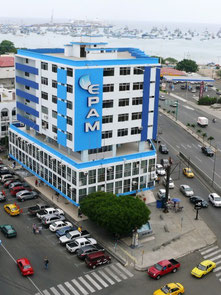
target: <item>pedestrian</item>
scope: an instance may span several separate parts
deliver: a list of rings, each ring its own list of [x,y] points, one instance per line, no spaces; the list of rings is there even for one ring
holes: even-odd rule
[[[49,269],[48,268],[49,261],[47,257],[45,257],[44,262],[45,269]]]
[[[41,185],[41,180],[39,178],[38,183],[39,188]]]
[[[80,208],[78,210],[78,217],[82,218],[82,212]]]
[[[33,224],[32,229],[33,227],[33,233],[36,234],[36,230],[37,228],[36,224]]]
[[[56,192],[57,202],[59,202],[59,194],[60,193]]]
[[[78,230],[81,234],[82,230],[82,227],[80,226],[79,225]]]
[[[36,178],[35,183],[36,188],[38,185],[38,180]]]

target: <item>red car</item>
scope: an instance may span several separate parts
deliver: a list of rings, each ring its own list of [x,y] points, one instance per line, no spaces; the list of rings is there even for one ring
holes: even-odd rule
[[[31,192],[31,189],[26,188],[22,186],[15,186],[17,187],[12,187],[14,188],[10,189],[10,193],[12,196],[16,196],[17,193],[23,190],[30,190]]]
[[[25,276],[34,274],[34,271],[31,265],[29,260],[26,258],[20,258],[22,259],[17,259],[16,261],[18,266],[20,270],[22,275]]]
[[[8,188],[10,184],[16,181],[19,181],[16,179],[12,179],[7,181],[6,181],[3,186],[6,188]]]
[[[174,259],[169,259],[171,260],[163,260],[157,263],[153,266],[148,269],[147,274],[151,277],[158,280],[159,279],[163,276],[167,274],[172,272],[175,273],[180,266],[180,263]]]

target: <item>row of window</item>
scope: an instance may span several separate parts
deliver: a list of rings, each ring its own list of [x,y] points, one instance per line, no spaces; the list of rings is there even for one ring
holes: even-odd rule
[[[143,82],[134,82],[133,85],[132,89],[130,89],[130,83],[119,83],[119,91],[123,91],[138,90],[142,90],[143,88]],[[104,84],[103,87],[103,92],[114,92],[114,84]]]
[[[102,121],[103,124],[112,123],[113,123],[113,115],[106,115],[108,116],[103,116]],[[127,113],[123,114],[119,114],[118,117],[118,122],[122,122],[130,120],[129,119],[129,114]],[[142,112],[133,112],[131,116],[131,120],[137,120],[142,119]]]
[[[117,136],[120,137],[128,136],[128,128],[123,128],[125,129],[118,129],[117,132]],[[113,136],[113,131],[111,130],[107,130],[109,131],[103,131],[102,134],[102,139],[112,138]],[[140,134],[142,129],[141,127],[132,127],[131,129],[131,133],[130,133],[131,135]]]
[[[41,69],[44,70],[48,71],[48,63],[44,62],[41,62]],[[67,70],[67,76],[72,77],[73,77],[73,70],[74,69],[70,68],[65,69]],[[57,65],[53,64],[52,63],[51,70],[52,68],[52,72],[57,73],[57,69],[58,69]],[[64,69],[66,68],[62,68],[60,69]]]
[[[139,75],[144,73],[144,67],[137,67],[133,68],[127,67],[120,67],[120,75],[129,75],[133,72],[134,75]],[[103,76],[114,76],[115,72],[115,68],[104,68],[103,72]]]
[[[67,108],[72,110],[73,106],[73,105],[72,101],[67,100],[63,100],[61,99],[65,104],[66,102]],[[41,98],[45,100],[48,100],[49,96],[47,92],[42,91],[41,94]],[[52,96],[52,102],[56,104],[57,104],[57,96],[53,95]]]
[[[41,84],[44,85],[48,86],[48,78],[44,77],[41,77]],[[68,93],[73,93],[73,86],[69,84],[67,84],[66,87]],[[52,80],[52,88],[57,88],[57,82],[56,80]]]

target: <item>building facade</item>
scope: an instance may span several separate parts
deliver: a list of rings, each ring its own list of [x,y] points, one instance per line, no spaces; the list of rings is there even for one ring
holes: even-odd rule
[[[4,88],[13,89],[14,89],[15,85],[15,73],[14,60],[14,56],[8,55],[1,55],[0,58],[0,86],[1,84]]]
[[[105,42],[72,42],[63,49],[52,49],[18,50],[15,60],[16,78],[16,95],[17,119],[24,124],[25,128],[10,127],[9,146],[10,156],[72,203],[78,205],[81,198],[92,192],[99,191],[112,192],[118,194],[132,194],[142,190],[147,190],[154,186],[156,152],[151,141],[157,134],[158,106],[160,75],[158,59],[149,57],[143,52],[134,48],[109,48]]]

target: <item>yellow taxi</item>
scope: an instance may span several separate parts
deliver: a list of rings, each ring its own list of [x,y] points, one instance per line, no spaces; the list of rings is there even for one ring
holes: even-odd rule
[[[187,177],[189,178],[193,178],[194,176],[194,174],[190,168],[184,168],[183,170],[183,174]]]
[[[20,210],[18,206],[15,204],[8,204],[4,205],[4,210],[9,214],[12,216],[18,215],[20,214]]]
[[[157,290],[152,294],[155,295],[166,295],[164,294],[176,295],[183,294],[184,292],[184,287],[179,283],[170,283],[161,288]]]
[[[197,267],[193,268],[193,270],[191,272],[192,275],[198,278],[201,278],[202,277],[213,270],[215,267],[216,269],[216,263],[210,260],[205,260],[201,262]]]

